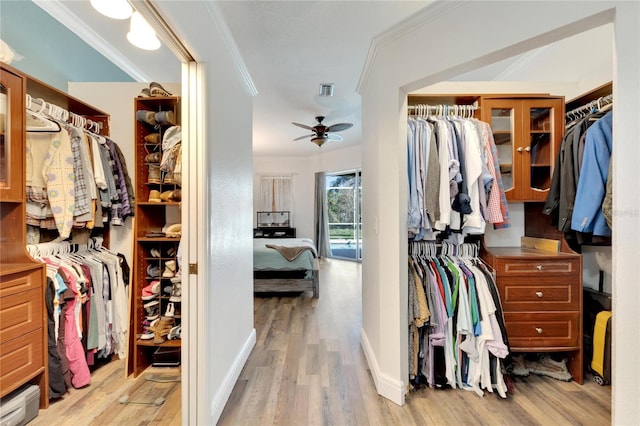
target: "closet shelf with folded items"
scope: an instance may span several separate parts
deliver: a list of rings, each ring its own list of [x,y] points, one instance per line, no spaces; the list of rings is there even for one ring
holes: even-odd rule
[[[139,200],[136,204],[136,221],[134,229],[134,261],[131,306],[128,373],[138,377],[149,365],[179,365],[181,340],[181,263],[180,259],[181,223],[181,151],[182,139],[180,121],[180,98],[176,96],[148,96],[144,94],[134,99],[135,123],[135,159],[136,191]]]

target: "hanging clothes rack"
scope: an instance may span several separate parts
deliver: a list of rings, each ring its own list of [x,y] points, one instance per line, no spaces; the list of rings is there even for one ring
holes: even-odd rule
[[[408,106],[409,111],[414,113],[410,114],[414,116],[424,117],[430,115],[453,115],[471,118],[476,110],[480,109],[477,101],[472,104],[462,105],[455,104],[451,105],[445,104],[432,105],[424,104],[417,104]]]
[[[57,120],[67,122],[76,127],[80,127],[99,134],[103,127],[102,123],[95,121],[69,111],[56,105],[46,101],[41,98],[33,98],[30,94],[26,94],[26,108],[34,112],[45,114]]]
[[[594,100],[588,103],[565,113],[565,117],[572,119],[576,117],[582,116],[590,112],[599,111],[604,108],[604,107],[613,103],[613,94],[604,96]]]

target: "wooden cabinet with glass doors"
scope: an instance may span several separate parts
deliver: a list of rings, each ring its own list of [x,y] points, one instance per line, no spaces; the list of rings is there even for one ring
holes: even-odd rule
[[[481,97],[481,119],[491,125],[495,142],[498,152],[500,167],[505,193],[508,201],[517,202],[525,202],[544,201],[550,188],[551,180],[556,157],[561,141],[564,123],[564,98],[551,96],[537,97]]]

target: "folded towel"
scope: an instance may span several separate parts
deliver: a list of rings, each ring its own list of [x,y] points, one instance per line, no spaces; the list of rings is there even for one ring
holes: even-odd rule
[[[266,244],[265,247],[274,249],[281,253],[288,261],[293,261],[299,256],[307,250],[311,250],[313,253],[313,248],[308,246],[290,246],[292,247],[270,244]]]

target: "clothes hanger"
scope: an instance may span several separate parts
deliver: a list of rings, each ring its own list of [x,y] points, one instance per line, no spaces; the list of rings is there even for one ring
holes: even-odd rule
[[[39,132],[48,133],[61,131],[60,125],[56,122],[51,120],[44,116],[42,111],[49,104],[39,97],[37,101],[41,102],[40,109],[36,111],[33,109],[33,104],[31,96],[27,94],[27,106],[26,110],[27,114],[26,121],[27,126],[26,131],[35,133]]]

